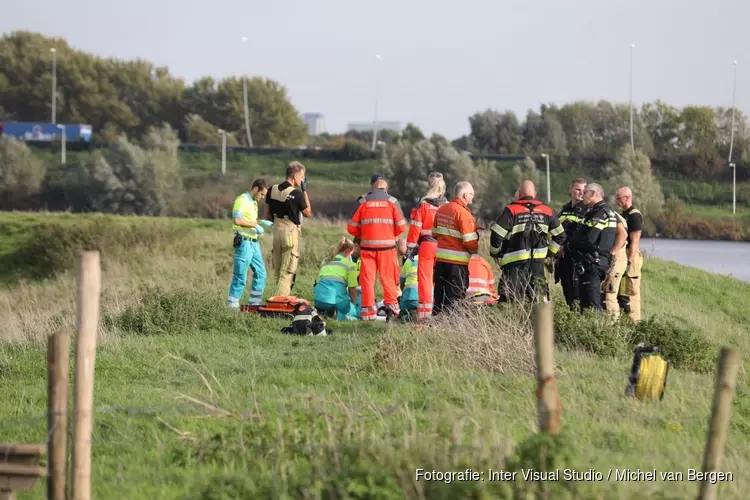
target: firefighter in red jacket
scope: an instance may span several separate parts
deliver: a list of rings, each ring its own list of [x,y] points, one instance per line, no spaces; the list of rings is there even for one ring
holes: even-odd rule
[[[448,202],[444,195],[446,189],[446,185],[442,174],[438,172],[431,172],[428,177],[428,191],[411,214],[410,226],[407,238],[408,257],[418,256],[418,290],[417,321],[424,321],[432,315],[434,288],[433,274],[437,249],[437,241],[432,235],[435,215],[440,207]]]
[[[387,184],[385,179],[379,179],[373,185],[373,190],[365,196],[347,225],[347,232],[359,240],[361,269],[359,280],[362,292],[361,317],[364,322],[376,320],[377,312],[374,289],[376,273],[380,274],[380,279],[384,292],[384,306],[387,314],[397,317],[400,312],[398,303],[400,271],[398,260],[397,239],[405,230],[406,223],[398,200],[387,193]]]
[[[470,182],[462,181],[456,184],[452,201],[440,207],[435,216],[435,223],[432,233],[437,240],[437,246],[435,272],[435,301],[433,311],[436,315],[450,308],[457,302],[464,300],[469,286],[469,277],[468,268],[471,255],[478,253],[478,237],[476,220],[468,208],[474,197],[474,190]]]

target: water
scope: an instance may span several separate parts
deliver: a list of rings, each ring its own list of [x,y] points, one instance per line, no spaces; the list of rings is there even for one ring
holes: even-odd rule
[[[641,249],[650,256],[666,260],[671,260],[681,264],[698,268],[714,273],[724,275],[729,275],[737,279],[750,282],[750,243],[746,242],[713,241],[695,240],[677,240],[642,238],[641,243]]]

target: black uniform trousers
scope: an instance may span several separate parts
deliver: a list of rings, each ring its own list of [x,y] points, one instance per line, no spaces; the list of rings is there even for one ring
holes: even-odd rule
[[[468,264],[463,265],[443,262],[436,262],[434,269],[434,294],[433,315],[439,314],[454,306],[458,302],[466,298],[467,290],[469,286],[469,279]]]
[[[578,287],[578,283],[574,281],[575,266],[573,262],[568,256],[558,258],[556,268],[562,288],[564,297],[567,304],[571,310],[574,310],[575,302],[576,300],[580,300]]]
[[[545,271],[544,260],[535,260],[511,264],[503,266],[498,288],[501,302],[523,301],[530,300],[535,302],[543,298],[549,298],[549,288],[546,280]]]
[[[582,312],[589,307],[599,311],[603,310],[602,292],[601,285],[605,278],[608,267],[608,265],[603,266],[600,264],[596,265],[586,265],[584,274],[580,276],[580,303]]]

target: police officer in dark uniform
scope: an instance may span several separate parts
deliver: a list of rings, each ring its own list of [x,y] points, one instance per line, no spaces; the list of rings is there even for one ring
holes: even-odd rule
[[[576,230],[579,224],[583,219],[588,208],[583,202],[583,198],[586,185],[586,180],[582,178],[576,178],[571,182],[569,190],[571,201],[564,205],[557,217],[565,230],[566,238],[568,241]],[[574,267],[571,259],[562,249],[558,254],[558,258],[555,267],[555,283],[560,282],[562,287],[564,296],[567,304],[573,310],[575,300],[579,300],[577,281],[574,281]]]
[[[615,242],[617,223],[616,215],[604,200],[604,191],[601,185],[593,183],[587,185],[584,194],[584,202],[588,208],[586,215],[569,241],[565,246],[565,251],[571,258],[579,277],[579,288],[581,311],[590,308],[601,311],[603,307],[602,283],[609,267],[611,256],[610,252]]]

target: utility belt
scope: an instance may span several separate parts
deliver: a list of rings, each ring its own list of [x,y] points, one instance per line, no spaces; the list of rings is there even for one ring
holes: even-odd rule
[[[235,231],[234,239],[233,242],[233,246],[234,248],[238,248],[241,244],[243,240],[252,241],[254,242],[257,241],[257,236],[255,237],[251,237],[244,235],[243,235],[237,231]]]
[[[574,271],[574,275],[580,275],[584,274],[600,264],[600,260],[598,252],[594,252],[594,254],[583,253],[579,252],[573,252],[570,256]]]

